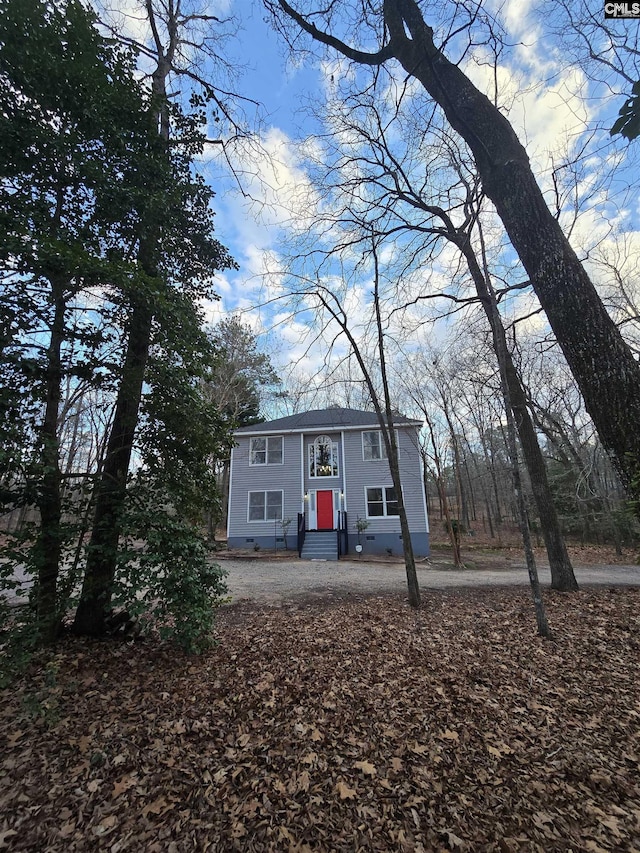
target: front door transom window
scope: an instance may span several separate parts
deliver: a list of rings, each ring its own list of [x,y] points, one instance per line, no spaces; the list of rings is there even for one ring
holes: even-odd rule
[[[338,445],[325,435],[317,437],[309,447],[309,473],[310,477],[338,477]]]

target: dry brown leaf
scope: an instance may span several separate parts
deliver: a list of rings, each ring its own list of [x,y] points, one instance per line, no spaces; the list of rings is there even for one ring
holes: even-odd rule
[[[15,830],[11,829],[4,829],[0,831],[0,848],[7,847],[7,839],[17,835],[18,834]]]
[[[552,645],[536,637],[526,590],[424,592],[424,610],[415,615],[399,598],[385,596],[301,607],[259,608],[249,604],[219,611],[219,647],[199,658],[186,658],[167,645],[89,644],[69,636],[55,649],[56,685],[46,684],[47,666],[35,664],[0,704],[0,815],[0,849],[47,850],[51,853],[86,853],[88,836],[97,850],[179,853],[182,838],[198,849],[245,850],[300,853],[311,848],[346,853],[355,849],[404,853],[499,851],[503,853],[634,850],[640,830],[640,777],[634,741],[638,731],[640,694],[636,665],[640,590],[586,589],[577,597],[547,596],[548,614],[556,638]],[[95,690],[77,689],[95,671]],[[30,705],[43,711],[32,717],[24,712]]]
[[[602,825],[606,827],[617,837],[621,837],[620,828],[620,823],[618,819],[614,816],[610,816],[601,821]]]
[[[468,849],[467,843],[461,838],[450,830],[446,829],[442,831],[446,838],[449,848],[453,850],[464,850]]]
[[[449,729],[445,729],[445,730],[440,736],[442,739],[454,741],[455,742],[459,741],[459,737],[458,733],[454,731]]]
[[[534,823],[539,829],[544,830],[546,829],[546,825],[553,825],[553,817],[549,814],[545,812],[540,811],[533,814],[532,817]]]
[[[230,835],[232,839],[238,839],[243,837],[248,833],[243,823],[239,821],[235,821],[231,829]]]
[[[353,764],[355,768],[361,770],[365,775],[374,776],[376,775],[376,767],[368,761],[357,761]]]
[[[350,788],[345,782],[340,781],[336,784],[335,789],[339,795],[341,800],[348,799],[352,799],[356,798],[357,794],[356,789]]]
[[[7,745],[11,747],[15,745],[17,741],[21,739],[25,732],[22,730],[18,730],[13,732],[7,736]]]
[[[145,805],[142,811],[142,815],[146,818],[151,813],[157,815],[161,815],[171,807],[164,796],[160,796],[150,804]]]
[[[281,825],[278,829],[278,833],[280,840],[287,841],[291,844],[295,844],[295,838],[288,828]]]
[[[130,774],[128,774],[116,782],[114,784],[111,795],[113,800],[123,793],[130,789],[137,781],[136,777]]]
[[[92,831],[95,836],[102,837],[113,832],[118,824],[118,818],[114,815],[107,815],[100,823],[93,827]]]

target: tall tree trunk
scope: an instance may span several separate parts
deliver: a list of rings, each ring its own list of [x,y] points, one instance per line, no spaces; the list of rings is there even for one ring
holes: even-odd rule
[[[36,606],[38,641],[44,644],[54,642],[59,630],[61,617],[58,611],[57,585],[62,551],[62,508],[58,429],[58,418],[61,400],[62,367],[61,362],[61,352],[65,328],[65,301],[63,284],[52,276],[51,283],[54,310],[50,340],[47,353],[45,412],[40,432],[42,441],[41,460],[43,473],[36,502],[40,513],[40,526],[34,549],[34,557],[37,569]]]
[[[480,267],[476,255],[466,239],[460,250],[464,254],[480,300],[490,325],[495,349],[508,391],[508,399],[514,419],[539,516],[550,566],[553,588],[562,591],[576,591],[578,586],[562,534],[548,479],[546,466],[526,402],[526,397],[510,353],[494,293],[489,281],[487,265],[484,258],[484,272]]]
[[[127,480],[142,396],[144,378],[151,340],[153,313],[148,301],[143,294],[133,296],[125,360],[102,472],[97,487],[96,506],[81,597],[73,624],[74,633],[99,637],[107,631],[106,617],[110,609],[113,583],[116,571],[118,546],[126,497]],[[153,99],[149,119],[153,143],[166,147],[169,141],[169,114],[166,93],[166,83],[177,41],[176,19],[170,31],[170,46],[165,54],[157,29],[152,27],[157,50],[157,65],[152,76]],[[157,277],[157,255],[162,225],[157,211],[152,211],[150,221],[143,221],[138,260],[141,269],[151,281]],[[146,0],[149,21],[154,20],[151,0]]]
[[[490,446],[487,446],[485,435],[481,435],[481,442],[485,459],[491,482],[491,487],[495,504],[495,522],[499,530],[503,522],[503,507],[501,503],[501,490],[499,486],[496,468],[495,455],[492,451],[493,442],[493,438],[491,438]]]
[[[551,634],[546,615],[531,539],[519,467],[515,434],[515,421],[506,380],[506,374],[503,368],[502,375],[503,387],[507,417],[507,440],[511,459],[514,490],[516,498],[518,519],[523,541],[526,562],[537,622],[538,634],[546,638],[550,638]]]
[[[216,507],[211,509],[206,513],[207,535],[210,542],[215,542],[217,530],[220,528],[227,530],[227,521],[229,501],[230,481],[230,467],[231,463],[230,456],[222,461],[222,469],[217,477],[219,496],[219,503]]]
[[[495,297],[490,284],[485,263],[485,274],[488,278],[483,278],[482,301],[490,321],[495,351],[498,359],[502,392],[504,399],[507,420],[506,431],[506,442],[511,463],[511,470],[516,506],[516,514],[522,537],[526,562],[534,605],[539,636],[549,638],[551,634],[546,615],[532,544],[521,478],[516,439],[516,408],[511,396],[512,379],[510,375],[509,364],[513,367]],[[516,381],[517,388],[524,398],[520,381]],[[531,425],[531,421],[525,407],[525,413]],[[536,439],[535,443],[539,453],[539,446]]]
[[[378,256],[374,241],[372,245],[374,264],[374,303],[381,377],[384,399],[384,418],[374,396],[374,401],[386,446],[389,466],[397,502],[400,522],[408,590],[408,600],[410,607],[420,608],[421,600],[410,529],[403,497],[399,461],[399,453],[393,419],[393,412],[387,374],[383,326],[380,309]],[[369,390],[373,391],[373,383]]]
[[[444,393],[441,393],[443,412],[447,423],[453,455],[453,469],[458,511],[458,523],[468,529],[469,521],[467,498],[462,479],[462,467],[460,459],[459,443],[449,409],[448,401],[445,398]]]
[[[433,449],[433,457],[436,468],[436,482],[440,504],[440,520],[444,517],[447,534],[451,543],[454,566],[458,568],[462,567],[462,563],[460,549],[458,539],[454,528],[449,509],[449,505],[443,475],[440,455],[437,447],[433,425],[428,412],[423,409],[423,413],[429,432]]]
[[[336,295],[319,286],[315,293],[320,302],[330,313],[350,343],[354,355],[362,372],[366,386],[375,409],[386,449],[391,476],[397,499],[403,546],[403,551],[407,580],[409,605],[416,608],[420,607],[420,595],[411,536],[402,494],[398,452],[386,365],[383,325],[380,310],[378,257],[375,242],[372,240],[372,255],[374,262],[374,305],[380,370],[383,392],[383,403],[380,402],[376,387],[359,345],[349,327],[347,315],[341,308],[336,309]]]
[[[562,591],[576,591],[578,586],[564,540],[548,480],[546,466],[525,400],[525,396],[510,353],[506,363],[506,376],[509,387],[511,404],[526,466],[530,476],[531,486],[539,517],[542,532],[549,561],[553,588]],[[505,330],[501,327],[503,335]]]
[[[385,19],[391,37],[390,50],[410,75],[418,79],[434,100],[442,107],[452,128],[460,134],[472,151],[486,194],[492,201],[518,254],[581,391],[604,446],[612,456],[625,486],[632,497],[640,500],[640,367],[605,308],[578,258],[548,207],[532,172],[527,154],[508,120],[434,44],[433,31],[425,22],[415,0],[384,0]]]
[[[486,514],[486,518],[489,528],[490,539],[495,539],[495,533],[493,525],[492,516],[492,512],[490,503],[487,497],[485,500]]]
[[[98,637],[106,632],[106,617],[110,608],[112,586],[115,575],[118,545],[121,529],[121,518],[126,495],[127,480],[142,393],[144,374],[149,351],[152,317],[150,309],[143,304],[135,304],[131,315],[127,348],[122,376],[102,471],[98,483],[92,532],[87,553],[87,562],[80,601],[76,613],[73,626],[74,633]]]
[[[404,504],[399,466],[397,444],[389,457],[389,465],[397,501],[401,530],[408,590],[408,599],[410,606],[416,608],[420,606],[421,601],[410,529]],[[388,421],[388,430],[395,445],[395,435],[392,421]]]
[[[489,527],[490,538],[495,538],[495,534],[493,524],[493,515],[491,505],[489,490],[487,487],[486,477],[480,470],[475,454],[471,454],[476,477],[480,485],[480,490],[482,494],[484,501],[486,517],[486,521]],[[485,452],[485,464],[486,462],[486,454]]]
[[[468,462],[467,454],[465,452],[465,457],[463,461],[463,467],[466,479],[466,487],[471,506],[467,511],[467,527],[470,528],[470,520],[473,519],[474,523],[477,519],[477,513],[476,498]]]

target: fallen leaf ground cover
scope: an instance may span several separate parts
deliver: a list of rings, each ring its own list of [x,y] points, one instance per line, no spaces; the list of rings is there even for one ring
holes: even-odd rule
[[[640,590],[587,590],[575,595],[546,594],[554,641],[536,638],[529,596],[525,590],[429,592],[420,611],[411,611],[399,596],[282,608],[230,607],[219,615],[220,646],[200,658],[188,657],[163,644],[67,640],[37,661],[22,680],[3,693],[0,715],[0,849],[22,851],[411,851],[640,851],[640,682],[637,671],[640,648]]]

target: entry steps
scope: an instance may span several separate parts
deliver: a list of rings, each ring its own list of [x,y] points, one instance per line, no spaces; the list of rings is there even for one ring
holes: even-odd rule
[[[336,531],[308,531],[305,535],[301,556],[302,559],[313,560],[338,560],[337,539],[337,535]]]

